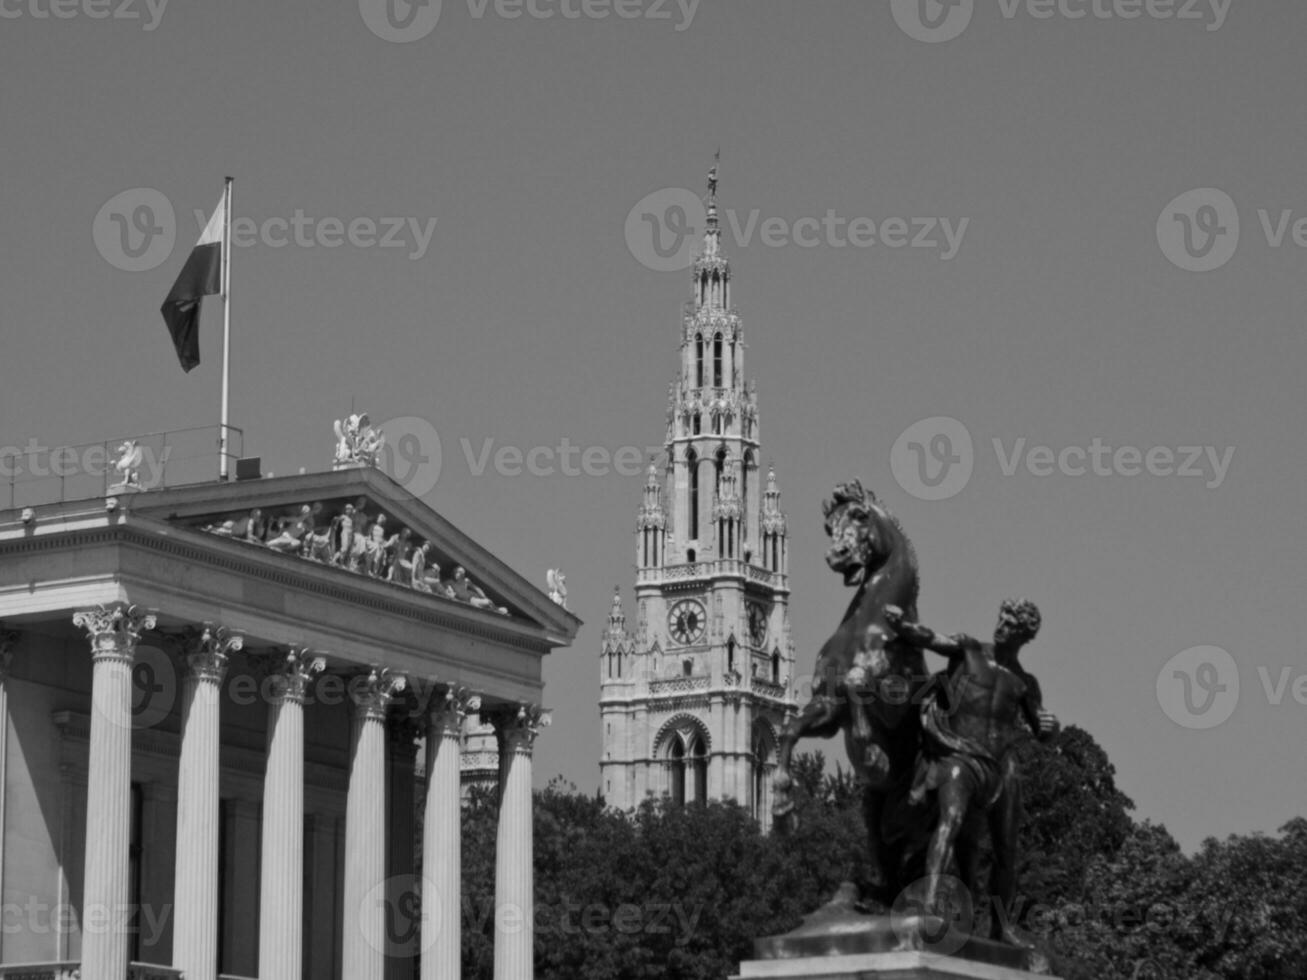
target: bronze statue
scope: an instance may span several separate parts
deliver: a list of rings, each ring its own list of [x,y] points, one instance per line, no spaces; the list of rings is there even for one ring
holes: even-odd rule
[[[780,738],[773,810],[778,831],[793,825],[795,805],[790,767],[795,742],[806,736],[829,738],[843,731],[851,763],[863,787],[863,813],[870,844],[870,872],[861,891],[851,882],[789,934],[756,940],[758,959],[874,953],[908,949],[939,949],[940,926],[954,935],[948,949],[960,956],[1036,973],[1049,973],[1049,957],[1017,931],[1014,921],[1021,790],[1014,746],[1027,735],[1021,720],[1042,740],[1056,734],[1058,721],[1043,708],[1038,682],[1020,665],[1019,652],[1040,627],[1039,609],[1024,599],[1003,602],[992,644],[965,636],[942,637],[915,621],[919,579],[915,551],[898,521],[857,481],[839,486],[822,508],[830,543],[825,560],[856,592],[837,630],[818,652],[811,701],[785,727]],[[941,891],[956,856],[959,877],[972,896],[979,896],[980,848],[987,821],[993,842],[990,889],[996,902],[989,940],[957,931]],[[949,668],[934,679],[926,672],[925,650],[948,657]],[[866,915],[876,904],[894,907],[893,915]],[[905,912],[901,898],[922,909],[920,915]],[[905,886],[924,884],[924,897]]]
[[[901,608],[886,608],[887,620],[903,642],[948,657],[947,683],[933,689],[924,706],[922,750],[912,792],[913,802],[921,802],[930,791],[936,792],[939,812],[928,852],[925,908],[937,911],[940,885],[956,853],[960,879],[973,896],[979,896],[980,828],[967,818],[983,813],[987,816],[993,851],[990,891],[997,905],[991,918],[991,938],[1019,945],[1029,945],[1012,927],[1017,880],[1017,847],[1021,816],[1021,788],[1014,747],[1028,734],[1019,726],[1022,718],[1039,739],[1049,739],[1060,729],[1056,718],[1043,708],[1039,683],[1019,664],[1020,649],[1037,635],[1042,620],[1038,608],[1026,599],[1003,601],[991,644],[963,634],[946,638],[916,623]]]
[[[864,896],[888,906],[912,877],[910,829],[913,819],[907,803],[921,739],[919,692],[929,680],[921,647],[897,639],[886,618],[886,607],[895,605],[914,615],[919,587],[916,555],[899,522],[857,481],[836,487],[833,498],[822,505],[830,543],[826,564],[857,590],[836,632],[823,644],[816,661],[812,698],[799,715],[787,722],[780,736],[773,811],[782,830],[793,825],[795,804],[789,766],[796,741],[805,737],[830,738],[843,731],[850,762],[863,784],[863,814],[870,842],[869,892]],[[903,696],[877,697],[884,685],[897,686]],[[848,687],[852,671],[855,689]]]

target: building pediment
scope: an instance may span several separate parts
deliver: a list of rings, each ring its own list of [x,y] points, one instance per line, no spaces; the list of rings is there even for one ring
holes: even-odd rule
[[[194,536],[192,543],[238,552],[254,559],[301,566],[306,573],[326,570],[344,585],[360,579],[405,593],[409,598],[455,609],[472,610],[491,618],[528,623],[564,640],[573,637],[580,621],[532,584],[393,480],[373,468],[357,469],[228,483],[216,483],[123,495],[119,505],[135,520],[163,523]]]

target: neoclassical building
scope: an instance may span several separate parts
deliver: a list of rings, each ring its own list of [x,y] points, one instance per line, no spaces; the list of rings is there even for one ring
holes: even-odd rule
[[[693,293],[682,320],[679,376],[670,386],[663,473],[651,466],[636,524],[635,631],[629,630],[618,589],[600,651],[602,748],[600,788],[609,804],[629,810],[650,795],[670,795],[675,802],[731,798],[750,808],[765,827],[770,825],[769,789],[779,731],[787,715],[796,710],[793,643],[790,638],[787,527],[773,470],[763,478],[756,384],[745,381],[743,324],[732,304],[732,267],[721,250],[716,167],[709,181],[706,237],[693,266]]]
[[[543,657],[573,640],[580,621],[375,467],[345,462],[332,472],[148,490],[125,484],[108,495],[0,512],[0,760],[4,767],[0,805],[0,977],[23,980],[247,977],[262,980],[449,980],[460,975],[460,744],[465,718],[477,712],[498,743],[502,794],[497,845],[495,975],[502,980],[532,977],[532,746],[548,715],[541,710]]]

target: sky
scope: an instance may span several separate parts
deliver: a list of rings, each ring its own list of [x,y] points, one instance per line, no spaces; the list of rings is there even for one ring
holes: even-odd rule
[[[921,556],[921,619],[940,630],[987,634],[1001,598],[1024,594],[1040,604],[1046,625],[1025,656],[1050,709],[1103,744],[1140,816],[1165,823],[1188,849],[1208,836],[1275,830],[1307,808],[1301,749],[1307,734],[1303,393],[1307,291],[1307,104],[1300,98],[1307,6],[1232,0],[958,0],[821,0],[590,0],[286,3],[171,0],[0,0],[0,184],[1,446],[71,445],[218,422],[220,305],[205,304],[199,369],[181,371],[157,310],[230,174],[245,235],[233,252],[232,423],[244,430],[244,450],[278,475],[330,466],[333,422],[356,406],[419,448],[423,499],[535,582],[562,567],[583,630],[545,666],[554,723],[537,744],[537,781],[561,775],[588,792],[599,785],[598,646],[615,585],[631,600],[639,467],[604,466],[622,447],[660,445],[688,274],[653,247],[650,213],[673,243],[720,147],[725,240],[759,394],[764,461],[774,461],[791,527],[792,622],[801,672],[837,622],[849,595],[824,565],[819,503],[835,483],[858,476],[900,517]],[[563,443],[596,450],[587,473],[563,473]],[[537,453],[537,473],[493,462],[501,447]]]

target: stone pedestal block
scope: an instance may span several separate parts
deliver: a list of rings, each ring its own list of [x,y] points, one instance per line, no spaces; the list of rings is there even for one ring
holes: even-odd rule
[[[917,950],[891,952],[747,961],[741,964],[738,980],[860,980],[1050,980],[1049,974],[1031,972],[986,962],[936,954]]]

